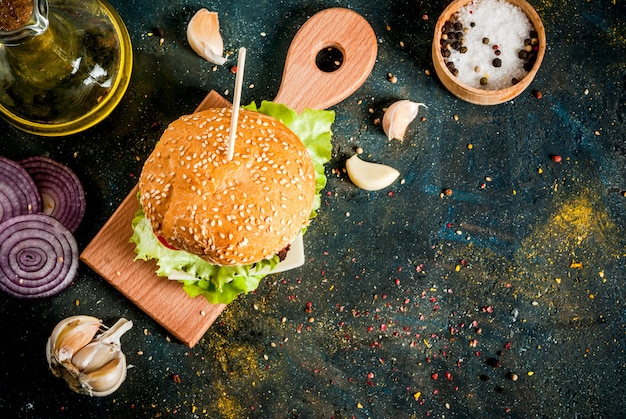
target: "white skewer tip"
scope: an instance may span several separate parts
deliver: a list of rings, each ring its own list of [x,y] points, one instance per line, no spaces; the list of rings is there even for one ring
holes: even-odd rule
[[[242,88],[246,54],[246,48],[242,47],[239,50],[235,83],[234,96],[231,120],[229,141],[228,146],[228,152],[227,157],[229,161],[233,159],[237,130],[239,111],[241,100],[241,92]]]

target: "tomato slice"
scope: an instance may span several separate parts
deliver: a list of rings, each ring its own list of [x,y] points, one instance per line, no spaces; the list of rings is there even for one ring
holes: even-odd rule
[[[177,248],[172,246],[168,243],[167,242],[162,236],[157,236],[157,238],[161,244],[162,244],[167,248],[173,250],[178,250]]]

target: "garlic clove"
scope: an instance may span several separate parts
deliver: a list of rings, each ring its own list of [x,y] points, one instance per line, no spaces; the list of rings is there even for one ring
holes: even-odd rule
[[[383,129],[389,140],[395,139],[402,141],[409,125],[416,117],[420,106],[426,107],[426,104],[413,102],[409,100],[399,100],[390,105],[386,110],[383,117]]]
[[[85,373],[89,373],[102,367],[112,360],[116,354],[116,347],[112,344],[107,344],[97,341],[95,341],[87,345],[81,349],[72,357],[71,362],[76,369]]]
[[[48,340],[46,347],[46,354],[50,369],[55,376],[63,378],[73,391],[94,396],[105,396],[117,390],[126,377],[126,358],[121,350],[120,337],[132,327],[132,322],[123,318],[117,321],[115,325],[101,333],[96,335],[103,326],[99,319],[89,316],[74,316],[61,321],[55,328]]]
[[[97,370],[112,360],[121,349],[120,340],[121,336],[133,326],[132,322],[122,317],[110,328],[98,336],[91,342],[78,351],[72,358],[71,363],[80,371],[87,373]]]
[[[362,189],[372,191],[379,190],[391,185],[400,175],[399,171],[389,166],[381,164],[363,161],[355,154],[346,161],[346,169],[350,179],[356,186]]]
[[[101,324],[100,320],[96,318],[91,316],[81,315],[75,315],[64,319],[57,324],[53,330],[50,336],[49,340],[53,348],[57,346],[59,342],[71,329],[80,324],[89,323],[97,323]]]
[[[85,391],[94,396],[102,397],[110,394],[117,390],[126,377],[126,363],[125,356],[120,352],[118,356],[100,368],[87,374],[81,374],[79,378]]]
[[[79,350],[92,340],[102,325],[99,319],[89,316],[76,316],[76,318],[64,323],[55,336],[54,331],[50,341],[53,346],[53,354],[60,363],[71,359],[75,352]]]
[[[210,62],[219,65],[223,65],[227,59],[223,57],[224,47],[222,38],[219,29],[218,13],[211,12],[204,8],[196,12],[188,24],[187,31],[187,39],[192,49],[199,55]]]

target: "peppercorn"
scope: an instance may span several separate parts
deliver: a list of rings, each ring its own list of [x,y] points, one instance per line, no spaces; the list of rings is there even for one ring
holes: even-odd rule
[[[482,77],[480,80],[480,85],[483,85],[484,86],[488,84],[488,78],[486,77]]]
[[[537,38],[538,36],[538,35],[537,31],[533,31],[535,30],[531,31],[530,32],[529,34],[531,38]]]
[[[490,41],[489,38],[485,37],[482,39],[482,43],[488,45]]]
[[[445,196],[451,196],[453,192],[452,189],[448,188],[445,188],[443,192]]]
[[[463,54],[467,52],[468,49],[466,48],[468,47],[462,46],[459,51],[459,52]]]
[[[528,52],[525,50],[520,50],[518,54],[518,57],[523,60],[526,60],[528,57]]]
[[[451,51],[449,50],[450,49],[442,48],[441,53],[444,58],[449,58],[451,54]]]
[[[475,22],[471,22],[470,25],[470,27],[473,27],[471,28],[475,27],[476,23],[475,25]]]
[[[533,96],[534,94],[535,98],[540,99],[542,98],[542,92],[538,90],[534,90],[536,91],[533,91]]]
[[[462,30],[463,28],[463,26],[461,22],[456,22],[454,25],[454,29],[458,31]]]
[[[458,69],[455,68],[451,71],[454,76],[457,76],[459,72]]]
[[[551,155],[551,159],[553,162],[558,163],[562,162],[562,157],[559,155]]]
[[[501,50],[498,49],[494,51],[494,53],[496,56],[500,56],[501,54]]]
[[[515,78],[512,78],[511,82],[514,86],[515,85],[519,83],[519,80],[518,79],[514,77]]]
[[[458,51],[460,50],[462,46],[460,42],[458,41],[456,41],[452,43],[452,48]]]
[[[502,66],[502,62],[500,58],[496,58],[492,61],[492,65],[497,68]]]

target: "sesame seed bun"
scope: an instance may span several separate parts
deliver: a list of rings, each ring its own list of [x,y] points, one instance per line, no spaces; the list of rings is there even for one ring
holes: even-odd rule
[[[227,160],[227,152],[232,111],[225,108],[215,108],[182,117],[170,124],[146,162],[139,181],[140,201],[156,235],[163,238],[171,246],[197,255],[213,264],[224,265],[236,265],[251,264],[270,257],[286,247],[308,222],[313,206],[316,185],[314,168],[306,148],[292,131],[274,118],[252,111],[240,110],[233,160]]]

